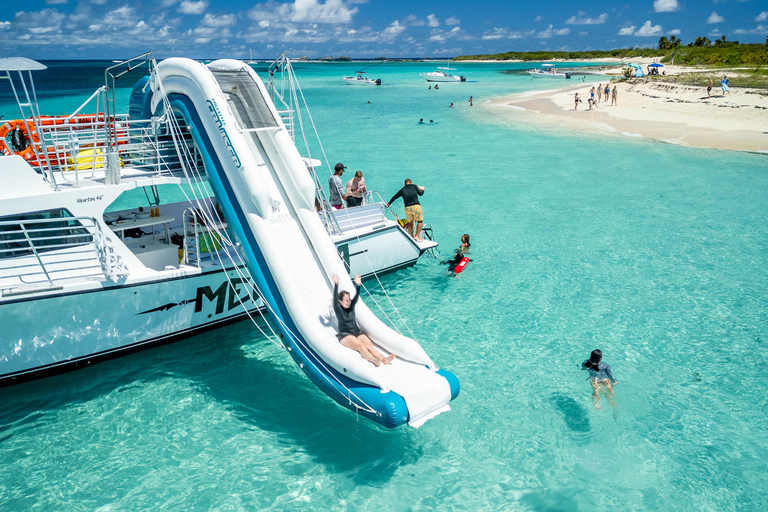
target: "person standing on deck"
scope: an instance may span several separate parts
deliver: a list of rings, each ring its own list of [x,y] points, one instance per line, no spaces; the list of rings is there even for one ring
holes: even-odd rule
[[[343,202],[346,198],[346,194],[344,192],[344,187],[341,180],[341,176],[346,168],[342,163],[338,163],[335,165],[334,174],[329,179],[330,203],[334,209],[339,210],[343,208]]]
[[[425,187],[414,185],[411,179],[406,179],[403,187],[384,205],[387,207],[398,198],[402,197],[404,203],[407,220],[406,228],[411,236],[418,242],[424,241],[420,238],[423,222],[423,212],[418,197],[424,194]],[[414,223],[416,223],[416,230],[414,236]]]
[[[361,206],[363,202],[363,194],[367,191],[362,171],[356,171],[353,179],[349,180],[346,186],[346,203],[348,208],[359,206]]]

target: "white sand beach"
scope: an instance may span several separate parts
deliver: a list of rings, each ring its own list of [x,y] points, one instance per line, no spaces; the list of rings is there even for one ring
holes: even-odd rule
[[[656,139],[688,146],[735,150],[768,152],[768,93],[763,90],[732,87],[730,93],[724,96],[717,80],[708,99],[706,87],[689,86],[644,79],[635,79],[628,82],[612,83],[610,87],[617,86],[617,106],[612,106],[604,97],[597,108],[589,112],[587,103],[590,88],[598,84],[584,83],[569,85],[558,90],[519,94],[495,99],[484,105],[492,111],[507,116],[526,116],[529,122],[560,126],[578,131],[588,130],[603,133],[611,131]],[[574,110],[574,95],[579,92],[583,102]]]

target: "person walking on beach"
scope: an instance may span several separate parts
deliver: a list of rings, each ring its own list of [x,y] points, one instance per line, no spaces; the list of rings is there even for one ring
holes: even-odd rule
[[[617,87],[615,84],[612,90],[611,101],[611,105],[613,106],[617,106]]]
[[[338,332],[337,337],[341,344],[360,353],[363,358],[377,366],[390,363],[396,358],[395,354],[391,354],[387,357],[383,356],[374,346],[369,337],[362,333],[356,322],[356,317],[354,309],[360,295],[361,279],[359,275],[354,277],[355,295],[353,300],[347,291],[338,292],[339,278],[335,273],[332,277],[334,283],[333,300],[333,309],[338,321]]]
[[[607,82],[604,93],[605,99],[603,100],[607,102],[609,98],[610,88],[610,84],[608,83]]]
[[[600,393],[601,385],[606,391],[606,397],[611,405],[615,407],[616,405],[612,398],[616,395],[613,390],[613,385],[619,384],[613,374],[610,366],[606,363],[602,363],[602,353],[600,349],[596,349],[591,352],[590,357],[581,364],[581,370],[588,370],[593,392],[593,403],[595,408],[599,410]]]
[[[575,110],[579,109],[578,108],[578,106],[581,101],[580,97],[579,99],[579,94],[580,93],[576,92],[574,97],[575,105]]]
[[[602,84],[599,84],[597,88],[597,102],[600,102],[602,98],[602,90],[603,92]]]
[[[713,81],[710,75],[708,78],[708,86],[707,88],[708,98],[711,98],[711,92],[713,85]]]
[[[423,212],[418,197],[424,194],[425,187],[413,184],[411,179],[406,179],[403,187],[384,205],[388,207],[398,198],[402,197],[404,204],[407,221],[406,228],[410,236],[418,242],[424,241],[420,236],[423,223]],[[416,230],[414,236],[414,223],[416,223]]]
[[[346,198],[343,185],[341,180],[341,176],[346,168],[342,163],[336,163],[334,170],[334,174],[329,178],[330,202],[334,209],[339,210],[343,208],[343,202]]]
[[[353,179],[349,180],[346,186],[346,203],[348,208],[362,205],[363,199],[363,194],[367,191],[362,171],[356,171]]]
[[[729,79],[724,75],[722,80],[721,81],[721,87],[723,96],[725,96],[729,91]]]
[[[590,97],[594,102],[595,96],[595,87],[593,86],[590,90]]]

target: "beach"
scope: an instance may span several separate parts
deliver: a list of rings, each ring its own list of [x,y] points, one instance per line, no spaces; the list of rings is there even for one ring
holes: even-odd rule
[[[588,110],[589,89],[597,83],[569,84],[559,89],[522,93],[495,99],[485,104],[492,111],[504,116],[526,116],[526,122],[560,127],[576,131],[613,132],[621,135],[640,136],[686,146],[758,152],[768,151],[768,94],[762,90],[732,87],[730,93],[724,96],[716,79],[709,99],[705,87],[689,86],[643,78],[610,84],[617,87],[617,105],[613,106],[604,97],[597,109]],[[574,95],[577,91],[583,101],[574,110]]]

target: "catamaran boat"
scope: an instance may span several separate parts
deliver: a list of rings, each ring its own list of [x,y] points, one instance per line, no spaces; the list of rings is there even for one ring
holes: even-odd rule
[[[457,69],[445,67],[439,67],[436,71],[428,73],[424,73],[420,74],[429,82],[466,82],[466,76],[453,75],[448,73],[450,71],[454,71]]]
[[[362,76],[367,72],[363,71],[356,71],[356,77],[344,77],[343,80],[349,85],[381,85],[381,79],[372,79]]]
[[[10,83],[23,118],[0,125],[0,166],[4,179],[0,197],[0,386],[79,367],[260,313],[270,314],[266,336],[286,349],[312,381],[337,402],[389,428],[406,423],[417,426],[446,409],[459,390],[455,376],[438,368],[414,339],[395,332],[360,301],[356,307],[358,321],[384,354],[398,354],[385,369],[364,361],[359,354],[339,344],[333,332],[337,321],[331,312],[332,274],[341,276],[341,288],[351,290],[350,274],[372,275],[414,264],[420,255],[436,246],[435,241],[415,242],[402,228],[379,196],[360,207],[334,211],[327,202],[316,171],[322,164],[311,156],[304,132],[306,157],[298,152],[294,122],[308,113],[290,62],[284,55],[270,66],[269,83],[265,85],[252,68],[239,60],[219,60],[206,65],[187,59],[168,59],[158,64],[149,53],[107,68],[106,81],[77,111],[65,116],[41,116],[31,73],[46,66],[25,58],[0,58],[0,76]],[[132,88],[127,114],[115,114],[115,78],[145,66],[149,73]]]
[[[530,77],[545,78],[570,79],[571,77],[570,73],[565,73],[559,72],[553,64],[542,64],[542,68],[538,68],[530,70],[527,73],[532,76]]]

